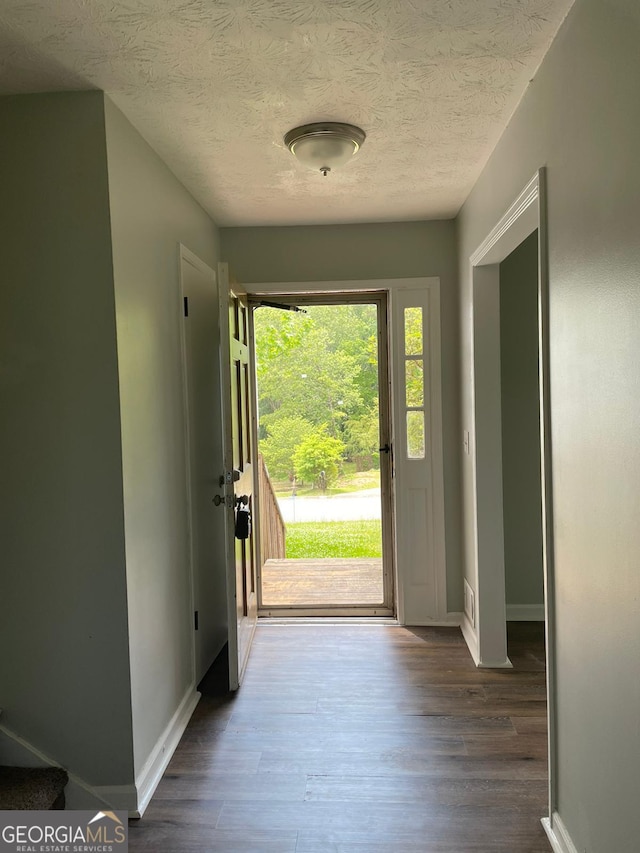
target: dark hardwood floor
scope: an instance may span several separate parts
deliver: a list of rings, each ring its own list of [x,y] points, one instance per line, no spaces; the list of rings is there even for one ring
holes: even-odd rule
[[[458,629],[410,629],[377,625],[259,625],[244,683],[235,697],[203,697],[143,819],[130,823],[130,853],[363,853],[549,853],[550,848],[539,821],[547,811],[546,714],[543,626],[529,623],[510,624],[509,651],[514,670],[476,670]]]

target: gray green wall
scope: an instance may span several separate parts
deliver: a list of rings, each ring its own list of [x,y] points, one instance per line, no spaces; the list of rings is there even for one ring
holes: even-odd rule
[[[96,786],[130,782],[133,772],[119,398],[103,99],[100,92],[0,97],[0,236],[3,272],[0,300],[1,393],[0,446],[2,477],[0,615],[0,702],[2,723]]]
[[[462,611],[462,585],[460,539],[460,505],[459,476],[458,313],[455,225],[451,220],[352,225],[230,228],[220,228],[223,258],[228,261],[235,276],[250,290],[253,283],[304,282],[385,279],[438,276],[441,284],[442,380],[443,410],[444,478],[448,610]]]
[[[215,268],[219,241],[214,224],[111,102],[98,92],[0,98],[0,231],[5,275],[0,289],[2,512],[3,569],[0,592],[0,702],[3,725],[95,787],[113,786],[126,796],[181,703],[194,688],[185,426],[180,340],[179,242]],[[223,582],[211,608],[225,633],[226,593]]]
[[[640,238],[640,169],[636,141],[640,135],[640,101],[636,87],[640,75],[640,7],[635,0],[577,0],[458,218],[463,427],[472,424],[470,287],[469,258],[541,165],[547,168],[550,305],[550,344],[556,622],[554,655],[558,688],[552,710],[557,726],[557,809],[579,853],[635,853],[640,835],[640,814],[635,803],[640,785],[640,570],[639,488],[640,478],[640,372],[637,365],[640,348]],[[465,556],[473,544],[472,518],[473,482],[470,461],[462,467]],[[473,571],[467,556],[465,572]]]
[[[541,488],[538,357],[538,241],[536,232],[524,241],[500,266],[500,351],[501,373],[502,463],[506,605],[544,605],[542,553],[542,501]]]
[[[182,243],[215,270],[218,259],[218,238],[216,226],[108,97],[105,101],[107,152],[121,412],[123,482],[135,767],[137,775],[189,688],[193,686],[192,656],[193,620],[190,579],[188,492],[180,328],[182,319],[178,245]],[[226,577],[223,565],[206,567],[207,574],[218,576],[210,601],[198,603],[202,621],[217,623],[220,642],[209,660],[210,664],[226,639]]]
[[[262,282],[321,281],[411,277],[439,275],[443,278],[443,304],[455,303],[455,244],[454,225],[452,221],[420,221],[392,223],[309,226],[220,228],[223,253],[231,265],[238,280],[244,283]]]

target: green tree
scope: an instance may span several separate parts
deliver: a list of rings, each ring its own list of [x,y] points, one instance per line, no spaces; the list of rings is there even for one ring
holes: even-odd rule
[[[268,430],[275,414],[280,418],[301,415],[315,425],[327,424],[330,434],[338,438],[341,434],[344,420],[352,414],[360,414],[363,408],[361,395],[354,380],[360,370],[354,358],[340,351],[332,352],[328,347],[328,335],[326,330],[316,325],[306,330],[303,343],[278,353],[266,364],[261,365],[258,373],[259,405],[260,416]]]
[[[295,473],[293,459],[295,450],[314,430],[313,425],[302,416],[275,418],[270,423],[267,430],[267,437],[260,442],[260,448],[270,476],[275,479],[286,479],[293,480]]]
[[[287,463],[286,456],[296,448],[288,434],[290,425],[302,419],[317,428],[325,426],[327,434],[345,444],[349,458],[358,457],[356,463],[368,467],[377,446],[377,404],[378,382],[376,305],[309,305],[306,314],[288,312],[264,307],[255,312],[257,378],[261,449],[268,442],[265,460],[273,477],[280,477],[294,468],[294,461]],[[275,425],[280,421],[285,423],[281,430]],[[283,450],[275,448],[279,442]]]
[[[301,313],[293,313],[272,308],[264,307],[254,312],[256,360],[259,372],[264,369],[276,358],[300,347],[304,342],[304,336],[309,327],[313,325],[313,318]]]
[[[421,355],[423,352],[423,312],[421,307],[409,307],[405,309],[404,319],[405,329],[405,353],[408,355]]]
[[[300,443],[294,453],[294,461],[296,478],[302,482],[311,483],[323,489],[332,484],[338,478],[342,457],[345,447],[344,443],[328,434],[326,424],[319,428]]]
[[[354,368],[352,380],[362,399],[362,411],[370,410],[378,394],[377,309],[374,304],[343,304],[345,305],[309,306],[309,315],[315,324],[327,332],[327,349],[331,352],[340,352],[349,357]]]
[[[359,417],[350,419],[346,426],[346,457],[356,462],[356,470],[370,470],[379,459],[379,426],[378,407],[376,399],[376,404],[370,411]]]

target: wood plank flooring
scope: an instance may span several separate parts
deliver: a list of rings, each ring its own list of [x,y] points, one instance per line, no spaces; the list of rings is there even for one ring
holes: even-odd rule
[[[130,853],[399,853],[549,853],[550,848],[539,822],[547,810],[545,677],[542,625],[511,624],[509,650],[514,670],[476,670],[458,629],[401,628],[371,624],[259,625],[243,685],[235,697],[203,697],[142,821],[131,821]]]
[[[262,601],[264,606],[336,605],[367,604],[375,605],[383,603],[383,583],[382,558],[326,558],[322,559],[268,559],[262,567]]]

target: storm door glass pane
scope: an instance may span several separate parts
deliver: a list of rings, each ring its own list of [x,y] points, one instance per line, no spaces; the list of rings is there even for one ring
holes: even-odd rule
[[[414,408],[422,407],[424,402],[423,360],[419,359],[413,359],[405,361],[405,377],[406,399],[406,406]]]
[[[421,459],[425,457],[425,442],[424,411],[407,411],[407,454],[409,459]]]
[[[423,328],[422,307],[409,307],[404,309],[405,355],[421,355],[423,352]]]

